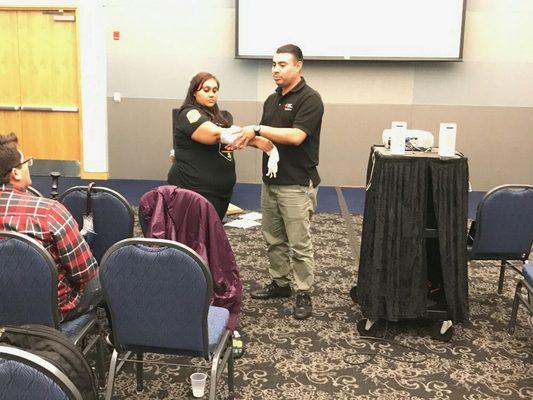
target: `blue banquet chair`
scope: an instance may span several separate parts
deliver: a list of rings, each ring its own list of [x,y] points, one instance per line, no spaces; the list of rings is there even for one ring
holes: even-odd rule
[[[533,314],[533,263],[526,263],[522,270],[523,279],[519,280],[516,287],[514,300],[511,315],[510,321],[508,326],[508,330],[509,334],[513,334],[515,330],[518,308],[519,304],[522,303],[528,310],[529,314]],[[522,288],[526,288],[526,297],[522,293]]]
[[[501,261],[500,273],[497,293],[502,294],[506,266],[510,267],[521,274],[521,267],[529,257],[533,240],[533,185],[503,185],[490,190],[484,197],[478,205],[475,222],[469,231],[468,260],[497,260]],[[515,266],[509,261],[518,261],[521,265]]]
[[[115,348],[110,363],[106,395],[107,400],[112,398],[119,353],[131,352],[137,354],[137,391],[143,391],[143,353],[153,353],[197,357],[206,359],[211,368],[209,398],[215,399],[219,379],[226,366],[230,398],[233,399],[234,379],[233,353],[231,332],[227,328],[230,313],[227,309],[209,305],[213,285],[211,275],[204,261],[191,249],[177,242],[160,239],[135,238],[124,240],[112,246],[104,256],[100,269],[100,280],[111,315]]]
[[[95,347],[97,356],[96,363],[100,385],[104,379],[104,373],[103,350],[99,324],[94,310],[75,319],[60,323],[58,307],[58,280],[56,266],[51,256],[42,245],[35,240],[21,233],[2,231],[0,235],[0,258],[2,266],[0,270],[0,325],[12,325],[17,326],[30,324],[50,326],[64,333],[74,345],[81,347],[84,342],[88,340],[90,332],[96,334],[82,350],[85,356]]]
[[[83,400],[82,395],[75,385],[66,375],[50,362],[39,356],[30,352],[15,347],[0,345],[0,400],[33,400],[37,399],[50,400]]]
[[[73,216],[81,229],[83,225],[84,216],[89,211],[92,216],[94,227],[95,236],[88,242],[94,257],[99,264],[105,252],[114,244],[123,239],[128,238],[133,236],[134,221],[134,215],[132,207],[124,197],[119,193],[109,188],[89,185],[90,186],[76,186],[70,188],[60,195],[58,199],[68,210]]]

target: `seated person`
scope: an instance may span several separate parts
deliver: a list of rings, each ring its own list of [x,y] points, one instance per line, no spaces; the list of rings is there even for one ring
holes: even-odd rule
[[[1,176],[0,197],[0,231],[15,231],[26,235],[40,242],[51,255],[56,264],[58,275],[58,302],[61,321],[74,319],[91,310],[102,300],[102,295],[97,277],[97,263],[92,255],[89,247],[80,233],[76,222],[70,213],[57,201],[35,196],[25,189],[32,184],[29,169],[33,162],[32,157],[26,158],[18,147],[18,137],[13,133],[6,135],[0,135],[0,172]]]

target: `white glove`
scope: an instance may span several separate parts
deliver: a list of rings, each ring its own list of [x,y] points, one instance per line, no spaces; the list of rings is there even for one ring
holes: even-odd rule
[[[266,153],[269,157],[267,164],[268,170],[266,174],[267,177],[272,178],[276,178],[276,175],[278,171],[279,154],[278,150],[274,144],[273,147],[270,151]]]
[[[242,128],[238,126],[234,125],[230,126],[232,127],[226,128],[221,128],[222,133],[221,131],[220,142],[223,144],[231,144],[241,135],[239,134],[242,130]]]

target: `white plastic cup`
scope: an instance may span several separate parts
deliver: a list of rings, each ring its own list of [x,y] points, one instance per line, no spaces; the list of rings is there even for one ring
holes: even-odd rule
[[[205,388],[207,376],[207,374],[203,373],[193,373],[190,377],[193,396],[196,398],[200,398],[204,396],[205,392]]]
[[[405,143],[406,129],[403,127],[393,127],[391,134],[391,143],[390,150],[391,154],[396,155],[401,155],[405,154]]]

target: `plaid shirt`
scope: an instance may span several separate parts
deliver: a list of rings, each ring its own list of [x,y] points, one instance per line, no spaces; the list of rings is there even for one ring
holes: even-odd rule
[[[64,206],[55,200],[37,197],[23,189],[9,184],[3,184],[0,188],[0,231],[15,231],[26,235],[40,242],[47,250],[55,261],[58,274],[58,297],[59,309],[62,316],[68,311],[74,309],[78,304],[86,282],[96,276],[98,266],[87,244],[80,233],[76,221]]]

